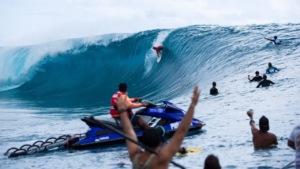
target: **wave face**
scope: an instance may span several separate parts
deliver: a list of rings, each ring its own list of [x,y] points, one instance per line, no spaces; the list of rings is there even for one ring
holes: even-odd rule
[[[0,48],[0,98],[10,98],[18,100],[31,101],[39,106],[56,107],[86,107],[109,106],[110,99],[113,93],[117,91],[120,82],[127,82],[130,97],[141,97],[151,100],[168,100],[186,94],[195,84],[206,85],[210,86],[212,81],[226,78],[235,74],[253,72],[253,70],[248,70],[249,65],[265,63],[268,58],[267,53],[271,50],[284,54],[299,52],[299,43],[296,39],[300,31],[300,24],[291,24],[281,25],[271,24],[269,25],[260,25],[238,26],[229,27],[196,25],[172,30],[153,30],[141,32],[134,34],[114,34],[85,38],[62,40],[38,45],[10,48]],[[286,44],[280,48],[262,39],[265,36],[273,36],[280,35],[280,39]],[[155,45],[163,45],[162,59],[160,63],[156,63],[156,54],[151,48]]]

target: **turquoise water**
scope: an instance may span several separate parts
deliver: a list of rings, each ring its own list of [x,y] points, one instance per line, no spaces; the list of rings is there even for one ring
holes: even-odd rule
[[[299,99],[300,87],[298,83],[300,79],[299,59],[300,53],[300,24],[270,24],[226,27],[199,25],[176,29],[160,30],[152,30],[131,34],[112,34],[87,38],[69,39],[31,46],[0,48],[0,152],[4,152],[9,148],[66,134],[84,133],[89,128],[79,119],[87,115],[102,116],[108,114],[110,97],[117,89],[119,82],[128,82],[129,97],[140,97],[159,103],[163,100],[170,100],[186,110],[189,105],[192,88],[197,83],[202,90],[199,103],[196,109],[195,116],[208,124],[201,131],[189,133],[183,142],[183,146],[204,148],[202,153],[183,157],[174,157],[175,161],[189,168],[202,168],[207,155],[212,153],[218,156],[223,168],[281,168],[294,159],[295,152],[287,146],[287,140],[292,129],[299,121]],[[98,167],[107,168],[132,168],[125,144],[120,144],[96,149],[84,150],[57,149],[33,155],[8,159],[6,156],[0,156],[0,168],[94,168]],[[254,151],[248,117],[245,112],[251,107],[254,111],[254,120],[258,123],[259,118],[263,115],[268,116],[270,123],[270,132],[276,133],[279,144],[276,148],[258,151]],[[256,89],[257,82],[250,83],[246,78],[249,73],[252,77],[257,70],[263,73],[267,67],[268,62],[282,70],[278,73],[268,75],[268,78],[276,83],[274,86]],[[156,55],[150,47],[161,44],[164,46],[163,57],[160,63],[156,63]],[[262,38],[277,35],[283,42],[284,46],[276,46]],[[216,81],[220,94],[216,96],[209,96],[209,91],[212,81]]]

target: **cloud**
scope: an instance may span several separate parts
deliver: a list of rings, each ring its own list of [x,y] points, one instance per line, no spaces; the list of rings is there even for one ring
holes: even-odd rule
[[[198,24],[235,25],[272,23],[299,23],[300,13],[299,11],[300,5],[300,0],[253,0],[249,1],[231,0],[167,0],[161,1],[157,0],[147,1],[133,0],[129,1],[109,0],[53,0],[49,1],[45,0],[10,0],[8,1],[0,1],[0,46],[13,46],[34,44],[61,39],[91,36],[112,33],[131,33],[144,30],[166,28],[174,28]]]

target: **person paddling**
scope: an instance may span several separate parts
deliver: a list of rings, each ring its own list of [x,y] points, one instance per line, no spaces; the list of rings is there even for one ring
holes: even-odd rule
[[[273,66],[271,62],[268,63],[268,68],[266,70],[266,74],[275,73],[277,70],[277,72],[281,70],[279,69],[278,68]]]
[[[277,36],[274,36],[274,39],[265,38],[265,37],[263,38],[269,41],[271,41],[276,45],[282,45],[283,44],[281,40],[277,39]]]
[[[132,169],[155,169],[168,168],[170,162],[172,158],[178,151],[182,142],[188,131],[193,118],[195,106],[196,106],[199,98],[200,93],[198,90],[198,86],[195,86],[193,94],[192,101],[186,114],[183,118],[171,140],[168,144],[164,147],[155,155],[148,151],[149,150],[142,151],[140,147],[134,143],[128,140],[126,142],[129,153],[130,160],[131,160],[133,165]],[[126,96],[120,96],[116,101],[121,118],[121,122],[125,133],[130,137],[137,141],[137,137],[133,129],[129,119],[125,112],[131,106],[126,103]],[[149,127],[144,131],[141,139],[143,144],[151,148],[156,151],[159,147],[160,142],[160,135],[158,131],[154,128]]]

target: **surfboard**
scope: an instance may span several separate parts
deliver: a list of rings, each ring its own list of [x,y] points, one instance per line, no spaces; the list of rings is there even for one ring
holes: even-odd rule
[[[158,53],[157,58],[157,63],[159,63],[162,57],[162,54]]]
[[[202,148],[188,148],[188,152],[186,154],[176,153],[176,155],[174,155],[180,157],[181,156],[185,156],[189,154],[198,154],[202,152]]]

